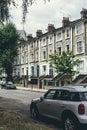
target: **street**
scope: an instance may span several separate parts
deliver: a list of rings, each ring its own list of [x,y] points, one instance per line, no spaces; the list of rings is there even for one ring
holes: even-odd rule
[[[36,92],[21,90],[10,90],[0,89],[0,108],[6,109],[6,110],[19,112],[21,114],[25,117],[28,118],[30,118],[29,108],[31,100],[34,98],[37,98],[43,95],[45,93],[41,92]],[[45,118],[42,119],[38,121],[43,124],[53,128],[54,130],[58,129],[56,130],[61,130],[61,124],[56,121],[55,121]]]
[[[3,97],[11,99],[18,100],[22,103],[26,104],[30,104],[31,100],[34,98],[36,98],[41,96],[45,93],[37,92],[28,91],[18,90],[9,90],[1,89],[0,92],[0,96]]]

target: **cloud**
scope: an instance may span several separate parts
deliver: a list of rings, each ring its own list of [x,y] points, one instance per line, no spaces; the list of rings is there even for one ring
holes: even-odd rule
[[[70,17],[70,20],[74,20],[80,18],[80,12],[83,7],[86,8],[87,2],[87,1],[83,0],[72,0],[74,1],[66,0],[50,0],[50,2],[48,2],[44,3],[44,0],[36,0],[37,2],[30,7],[29,6],[29,11],[26,18],[26,22],[24,26],[25,31],[26,31],[28,35],[29,33],[35,35],[37,29],[41,29],[45,32],[47,28],[48,23],[51,23],[55,25],[56,27],[57,28],[61,26],[62,24],[62,20],[63,16],[67,16]],[[19,29],[23,29],[23,24],[21,24],[22,18],[22,13],[21,4],[20,6],[21,0],[19,0],[20,3],[17,3],[20,5],[17,9],[12,7],[12,8],[11,12],[12,16],[11,20],[16,24],[18,30]]]

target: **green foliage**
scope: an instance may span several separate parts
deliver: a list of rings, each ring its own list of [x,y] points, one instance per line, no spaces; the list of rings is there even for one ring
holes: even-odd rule
[[[13,80],[12,79],[13,65],[13,64],[18,52],[18,46],[17,42],[19,37],[16,29],[14,24],[10,23],[6,24],[5,26],[1,26],[0,29],[0,65],[4,68],[7,75],[7,79]]]
[[[49,56],[50,58],[50,64],[52,64],[55,69],[56,73],[60,74],[58,73],[64,74],[75,75],[77,72],[73,70],[73,67],[77,65],[78,65],[79,61],[78,59],[76,60],[74,60],[74,56],[72,52],[64,52],[64,50],[60,56],[59,57],[58,53],[55,52]]]
[[[12,3],[14,5],[12,6],[18,7],[18,4],[15,4],[18,2],[15,0],[0,0],[0,23],[4,24],[3,23],[3,22],[8,20],[9,18],[9,8]],[[38,0],[22,0],[22,6],[23,14],[22,21],[24,24],[26,16],[26,15],[28,11],[28,7],[30,6],[34,3],[36,3],[34,2]],[[50,0],[42,0],[46,2],[47,1],[49,2]]]
[[[8,19],[9,15],[9,6],[11,2],[11,0],[0,0],[0,23],[2,23],[6,20]]]

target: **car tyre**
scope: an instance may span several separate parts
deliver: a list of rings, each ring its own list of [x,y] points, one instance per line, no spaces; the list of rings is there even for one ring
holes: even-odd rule
[[[63,120],[63,126],[64,130],[78,130],[79,128],[79,124],[77,120],[74,116],[66,116]]]
[[[32,107],[31,110],[31,118],[36,119],[39,117],[39,113],[37,108],[36,107]]]

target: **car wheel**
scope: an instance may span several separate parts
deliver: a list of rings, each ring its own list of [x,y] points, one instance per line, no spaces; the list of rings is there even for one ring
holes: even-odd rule
[[[78,130],[78,122],[76,118],[74,117],[66,116],[63,121],[64,130]]]
[[[32,107],[31,110],[31,116],[34,120],[35,119],[39,117],[39,113],[36,107]]]

